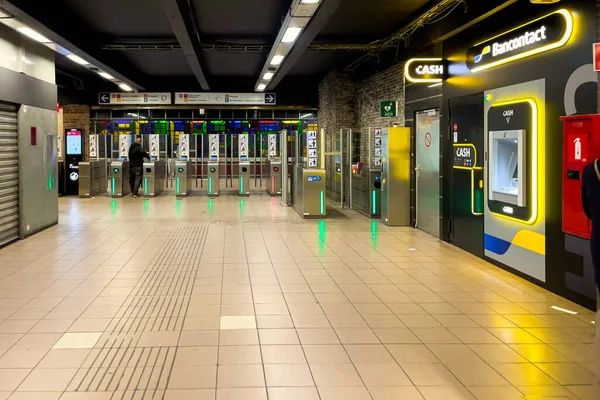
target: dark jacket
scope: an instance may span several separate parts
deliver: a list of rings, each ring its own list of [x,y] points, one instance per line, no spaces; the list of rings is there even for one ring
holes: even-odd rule
[[[149,155],[139,143],[135,142],[130,146],[128,158],[130,163],[130,167],[143,167],[143,163],[145,158],[150,159]]]
[[[594,163],[589,163],[584,169],[582,179],[582,203],[585,214],[592,222],[591,249],[594,268],[595,272],[596,282],[600,289],[600,201],[600,180],[595,170]],[[599,169],[600,167],[600,161],[597,161]]]

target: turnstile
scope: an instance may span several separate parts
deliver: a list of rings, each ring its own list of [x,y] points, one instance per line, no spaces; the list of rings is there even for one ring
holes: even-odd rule
[[[220,183],[219,168],[219,162],[208,162],[208,197],[215,197],[219,196]]]
[[[110,165],[109,171],[110,189],[110,196],[113,198],[119,198],[127,196],[131,193],[129,178],[129,173],[130,165],[129,161],[112,161]]]
[[[267,162],[267,180],[266,189],[268,193],[272,196],[281,195],[282,191],[282,179],[281,160],[274,159]]]
[[[358,173],[352,174],[352,190],[351,205],[353,209],[373,218],[373,217],[381,217],[381,187],[382,181],[380,169],[374,169],[370,170],[365,167]]]
[[[95,196],[106,193],[108,186],[106,163],[106,159],[101,159],[97,160],[92,160],[88,162],[79,162],[79,197],[86,198],[94,197]]]
[[[294,191],[293,195],[294,207],[299,214],[305,218],[324,218],[326,215],[325,192],[326,188],[326,171],[323,169],[306,169],[301,166],[296,166],[295,174],[295,178],[293,183]]]
[[[175,162],[176,193],[176,197],[187,197],[191,193],[194,174],[192,161],[184,161],[183,160]]]
[[[250,192],[249,189],[251,181],[250,180],[251,175],[250,170],[250,162],[245,162],[239,161],[239,192],[240,196],[249,196]]]
[[[150,198],[155,197],[161,193],[165,189],[166,173],[166,162],[162,160],[148,162],[143,164],[143,185],[144,197]]]

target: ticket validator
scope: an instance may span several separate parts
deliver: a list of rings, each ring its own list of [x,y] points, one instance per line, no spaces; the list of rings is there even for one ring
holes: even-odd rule
[[[219,134],[209,134],[209,160],[207,165],[208,189],[208,197],[215,197],[219,196],[220,182],[219,150]]]
[[[383,223],[389,226],[406,226],[410,225],[410,150],[411,146],[410,139],[410,128],[400,127],[383,128],[382,135],[381,164],[382,164],[381,195],[381,218]]]
[[[166,175],[167,170],[165,161],[159,159],[159,135],[155,134],[150,135],[150,161],[143,164],[143,192],[145,198],[152,198],[157,196],[165,189]]]

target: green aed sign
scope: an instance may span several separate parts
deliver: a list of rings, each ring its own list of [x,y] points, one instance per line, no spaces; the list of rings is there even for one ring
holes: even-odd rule
[[[395,101],[384,101],[380,103],[380,107],[381,117],[390,118],[397,117],[398,113],[397,102]]]

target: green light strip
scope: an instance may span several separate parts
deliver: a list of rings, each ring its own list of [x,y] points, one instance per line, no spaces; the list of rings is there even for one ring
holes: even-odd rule
[[[176,193],[179,194],[180,194],[180,177],[177,177],[176,180]]]
[[[324,195],[324,191],[320,191],[320,212],[321,214],[325,214]]]
[[[112,194],[115,195],[116,182],[115,178],[112,178]]]
[[[144,194],[147,195],[148,193],[148,178],[146,177],[144,177]]]
[[[209,194],[212,194],[212,177],[209,177],[208,180],[208,186],[209,184],[208,190]]]
[[[376,214],[376,192],[374,189],[372,192],[372,214]]]
[[[243,176],[240,176],[240,193],[243,194]]]

